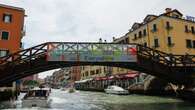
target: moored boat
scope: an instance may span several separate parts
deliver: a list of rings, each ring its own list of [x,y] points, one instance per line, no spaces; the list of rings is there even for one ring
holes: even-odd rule
[[[125,95],[129,94],[128,90],[126,90],[118,86],[108,86],[107,90],[106,88],[105,91],[106,93],[111,94],[124,95]]]

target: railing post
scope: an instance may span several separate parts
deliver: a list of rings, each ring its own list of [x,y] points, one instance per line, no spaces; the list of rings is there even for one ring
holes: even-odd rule
[[[46,59],[48,62],[49,58],[49,54],[48,56],[49,52],[48,54],[49,50],[49,47],[50,43],[46,43],[46,49],[47,47],[46,54]]]
[[[29,56],[30,61],[29,62],[31,67],[32,59],[32,49],[30,49],[30,58]]]

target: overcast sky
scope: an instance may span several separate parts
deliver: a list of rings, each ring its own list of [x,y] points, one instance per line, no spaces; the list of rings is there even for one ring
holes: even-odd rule
[[[3,4],[15,6],[23,8],[26,10],[26,14],[27,16],[25,20],[26,30],[26,35],[23,40],[25,48],[49,41],[64,41],[62,42],[71,41],[97,41],[100,37],[108,41],[112,41],[112,37],[119,37],[127,33],[131,26],[135,22],[141,22],[147,14],[158,14],[163,13],[165,8],[169,7],[175,9],[175,8],[182,12],[184,15],[188,15],[195,16],[195,0],[0,0],[0,3]],[[48,74],[42,74],[41,76],[43,77]]]

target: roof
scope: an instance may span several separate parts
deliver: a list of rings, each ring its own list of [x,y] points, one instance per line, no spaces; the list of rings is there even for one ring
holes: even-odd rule
[[[171,13],[174,12],[178,13],[179,15],[183,16],[183,14],[176,9],[175,9],[171,11],[163,14],[161,15],[166,15]]]
[[[135,22],[132,26],[131,30],[132,29],[136,29],[139,28],[142,24],[143,23],[139,23]]]
[[[26,11],[22,8],[16,7],[7,5],[1,4],[0,3],[0,7],[11,9],[22,11]]]
[[[150,14],[146,16],[143,21],[147,21],[148,18],[153,17],[159,17],[156,15],[152,15]]]

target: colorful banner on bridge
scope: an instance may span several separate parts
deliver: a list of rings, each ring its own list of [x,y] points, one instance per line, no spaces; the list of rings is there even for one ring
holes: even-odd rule
[[[71,61],[84,62],[136,62],[137,58],[136,51],[136,45],[120,44],[97,44],[89,43],[91,44],[83,43],[76,44],[72,43],[68,44],[66,43],[62,43],[60,44],[50,44],[49,48],[48,46],[47,60],[50,61],[67,61],[73,62]]]

